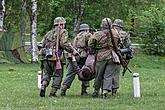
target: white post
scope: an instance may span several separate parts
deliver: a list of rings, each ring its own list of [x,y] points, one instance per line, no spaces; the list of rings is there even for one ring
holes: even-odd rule
[[[134,93],[134,97],[140,97],[140,84],[139,77],[139,73],[134,73],[133,75],[133,79]]]
[[[38,72],[38,88],[41,89],[41,73],[43,72],[39,71]]]

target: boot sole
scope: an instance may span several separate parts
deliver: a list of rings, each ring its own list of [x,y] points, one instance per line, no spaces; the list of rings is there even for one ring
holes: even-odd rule
[[[45,97],[45,90],[41,90],[40,93],[40,97]]]

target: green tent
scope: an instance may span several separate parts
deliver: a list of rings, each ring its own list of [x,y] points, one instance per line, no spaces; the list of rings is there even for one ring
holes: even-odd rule
[[[15,33],[9,32],[0,32],[0,63],[28,63],[28,61],[26,55],[26,54],[22,45],[22,42],[20,36],[16,36]]]

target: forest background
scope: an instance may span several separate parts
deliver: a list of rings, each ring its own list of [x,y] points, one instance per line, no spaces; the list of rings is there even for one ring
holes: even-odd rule
[[[67,22],[66,27],[69,32],[69,38],[73,38],[74,34],[77,33],[80,23],[85,23],[89,24],[90,28],[93,30],[99,29],[101,20],[105,17],[109,17],[113,20],[120,17],[124,22],[124,29],[130,32],[133,39],[132,39],[134,43],[140,43],[145,44],[143,47],[144,52],[151,55],[158,55],[163,56],[165,53],[165,43],[164,45],[165,39],[165,1],[163,0],[106,0],[45,0],[35,0],[37,3],[37,38],[36,36],[37,41],[40,41],[46,32],[53,28],[53,21],[55,17],[61,16],[65,17]],[[6,9],[4,19],[4,28],[9,31],[14,32],[23,39],[27,42],[30,41],[30,32],[31,28],[30,26],[32,14],[32,1],[28,0],[15,0],[14,2],[11,0],[5,0],[5,7]],[[23,31],[26,33],[24,37],[23,35],[21,31]]]

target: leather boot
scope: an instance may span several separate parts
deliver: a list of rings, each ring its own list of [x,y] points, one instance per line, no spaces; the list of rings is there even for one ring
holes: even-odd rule
[[[46,87],[45,86],[41,86],[40,95],[41,97],[45,97]]]
[[[112,89],[112,96],[116,96],[117,94],[117,89]]]
[[[63,85],[62,89],[61,90],[61,96],[66,96],[66,92],[68,87],[66,86],[68,85]]]
[[[50,93],[49,96],[50,97],[56,97],[57,88],[52,88]]]
[[[97,97],[99,96],[99,91],[98,90],[94,90],[93,95],[92,93],[92,97],[96,98]]]
[[[42,84],[40,92],[40,96],[43,97],[45,97],[46,88],[48,84],[48,82],[47,81],[43,81]]]
[[[106,99],[108,95],[108,91],[107,90],[103,90],[102,97],[104,99]]]
[[[83,96],[87,96],[88,94],[86,90],[87,90],[87,87],[82,87],[81,95]]]

